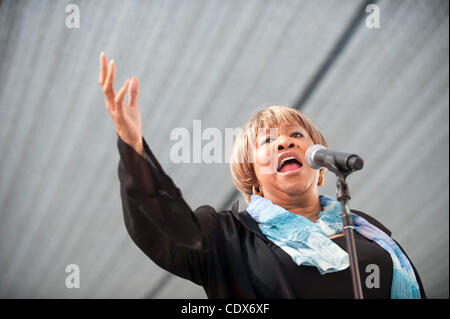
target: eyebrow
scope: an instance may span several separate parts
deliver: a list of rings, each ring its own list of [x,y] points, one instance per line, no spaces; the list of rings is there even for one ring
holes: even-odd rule
[[[303,128],[303,126],[299,124],[289,124],[291,125],[287,125],[285,126],[289,128],[292,127],[298,127]]]
[[[286,125],[286,128],[289,130],[294,130],[292,129],[300,130],[302,134],[303,133],[307,132],[307,131],[304,127],[299,124],[294,124],[290,125]],[[262,134],[258,136],[258,140],[260,138],[264,138],[270,135],[270,128],[265,128],[265,130]]]

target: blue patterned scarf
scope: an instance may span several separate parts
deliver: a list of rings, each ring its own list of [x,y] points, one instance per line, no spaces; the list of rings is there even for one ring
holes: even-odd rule
[[[322,209],[316,224],[305,217],[294,214],[258,195],[252,195],[247,211],[259,225],[263,234],[292,257],[293,261],[298,265],[315,266],[322,274],[344,270],[349,266],[349,255],[328,237],[343,231],[343,224],[341,216],[341,206],[339,202],[328,196],[318,195]],[[393,278],[391,292],[391,299],[417,299],[421,298],[419,287],[412,267],[408,259],[392,238],[360,216],[351,213],[352,220],[356,231],[370,240],[375,242],[389,253],[393,262]]]

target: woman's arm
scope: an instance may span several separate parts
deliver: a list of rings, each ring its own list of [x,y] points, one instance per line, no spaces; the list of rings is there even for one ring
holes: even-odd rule
[[[157,264],[163,268],[177,275],[201,285],[205,284],[206,278],[205,270],[210,256],[209,252],[214,241],[214,233],[217,223],[217,214],[211,206],[203,206],[193,212],[184,200],[179,189],[175,185],[170,177],[166,175],[143,138],[143,145],[144,155],[148,156],[148,160],[136,152],[134,148],[127,144],[118,136],[117,144],[120,155],[120,160],[118,169],[125,226],[130,236],[140,249]]]
[[[142,125],[137,103],[139,87],[137,78],[126,80],[118,92],[114,92],[114,85],[115,65],[113,59],[108,63],[103,51],[100,56],[100,73],[98,82],[101,87],[105,97],[105,106],[114,124],[118,138],[118,147],[120,155],[119,175],[125,224],[128,232],[136,244],[156,263],[168,271],[202,285],[206,282],[205,268],[209,255],[213,232],[216,228],[216,217],[215,210],[209,206],[203,206],[193,212],[185,202],[179,190],[164,172],[142,137]],[[128,104],[123,101],[127,92],[129,96]],[[146,153],[151,160],[145,160]]]

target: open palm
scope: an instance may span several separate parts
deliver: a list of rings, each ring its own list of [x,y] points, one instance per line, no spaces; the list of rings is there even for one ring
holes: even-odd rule
[[[142,154],[142,126],[141,117],[137,105],[137,100],[139,91],[139,87],[137,78],[127,79],[117,93],[115,93],[114,88],[115,62],[111,60],[108,65],[107,59],[103,52],[100,54],[100,70],[99,83],[104,93],[105,99],[105,105],[114,123],[117,133],[123,141],[135,149],[138,153]],[[127,92],[129,93],[129,99],[128,104],[123,103],[124,97]]]

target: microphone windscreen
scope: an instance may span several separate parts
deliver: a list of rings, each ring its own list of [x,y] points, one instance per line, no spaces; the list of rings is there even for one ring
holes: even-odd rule
[[[312,168],[313,169],[319,169],[322,167],[318,165],[317,165],[314,159],[315,153],[320,150],[325,149],[326,149],[323,145],[319,144],[314,144],[309,147],[305,154],[305,160],[308,166]]]

